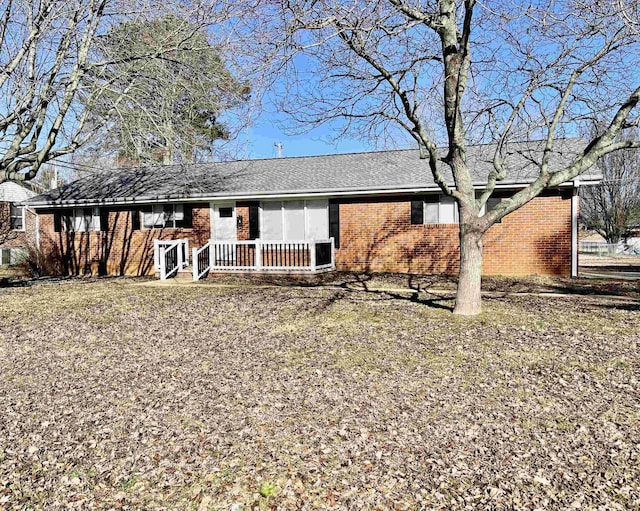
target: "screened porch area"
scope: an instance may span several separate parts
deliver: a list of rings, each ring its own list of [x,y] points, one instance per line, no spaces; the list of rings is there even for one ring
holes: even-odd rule
[[[156,241],[154,249],[156,268],[161,278],[168,278],[192,270],[194,280],[199,280],[209,273],[218,272],[290,272],[302,273],[327,271],[335,268],[336,233],[338,228],[338,209],[326,199],[297,199],[293,200],[237,201],[222,200],[210,202],[210,238],[207,243],[190,251],[188,240]]]

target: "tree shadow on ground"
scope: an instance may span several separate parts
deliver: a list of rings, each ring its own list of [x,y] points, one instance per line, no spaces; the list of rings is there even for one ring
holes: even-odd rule
[[[454,306],[447,303],[452,301],[452,296],[443,296],[435,294],[423,295],[418,290],[403,292],[398,292],[393,290],[375,289],[366,289],[342,288],[328,297],[318,300],[313,309],[319,312],[325,311],[338,302],[346,301],[354,303],[360,302],[381,301],[401,301],[410,302],[430,308],[446,310],[452,313]]]
[[[636,302],[637,303],[631,303],[627,302],[623,303],[617,302],[610,302],[604,303],[599,305],[599,308],[614,310],[621,311],[625,311],[636,312],[640,311],[640,303]]]
[[[453,311],[452,298],[452,291],[436,292],[428,290],[435,284],[445,282],[455,282],[455,278],[443,275],[385,274],[364,272],[335,272],[311,276],[305,275],[252,275],[247,277],[251,282],[257,285],[262,284],[271,285],[285,288],[290,287],[319,290],[333,291],[327,298],[314,298],[313,310],[324,311],[340,301],[358,302],[366,302],[374,300],[385,301],[399,300],[406,301],[432,308]],[[383,283],[383,287],[377,286]]]

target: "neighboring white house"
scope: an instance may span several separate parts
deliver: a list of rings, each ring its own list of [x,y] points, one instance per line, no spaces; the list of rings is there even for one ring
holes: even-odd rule
[[[2,182],[0,186],[0,266],[13,265],[19,263],[25,255],[29,244],[36,242],[37,228],[37,216],[23,205],[24,201],[36,195],[31,189],[14,182]]]

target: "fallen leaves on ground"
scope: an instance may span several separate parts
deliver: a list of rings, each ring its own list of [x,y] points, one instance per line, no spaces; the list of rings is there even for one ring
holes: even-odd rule
[[[287,288],[141,287],[124,280],[15,288],[1,291],[0,316],[0,509],[219,509],[235,511],[257,509],[640,509],[640,365],[638,350],[640,315],[637,303],[582,296],[563,299],[530,296],[486,298],[483,315],[463,320],[450,314],[451,302],[431,296],[329,288]]]

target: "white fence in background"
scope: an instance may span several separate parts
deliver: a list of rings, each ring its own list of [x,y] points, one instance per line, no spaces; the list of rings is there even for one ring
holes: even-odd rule
[[[584,242],[580,242],[580,253],[602,256],[611,255],[629,255],[640,254],[640,244],[628,244],[624,243],[610,244],[602,242]]]

